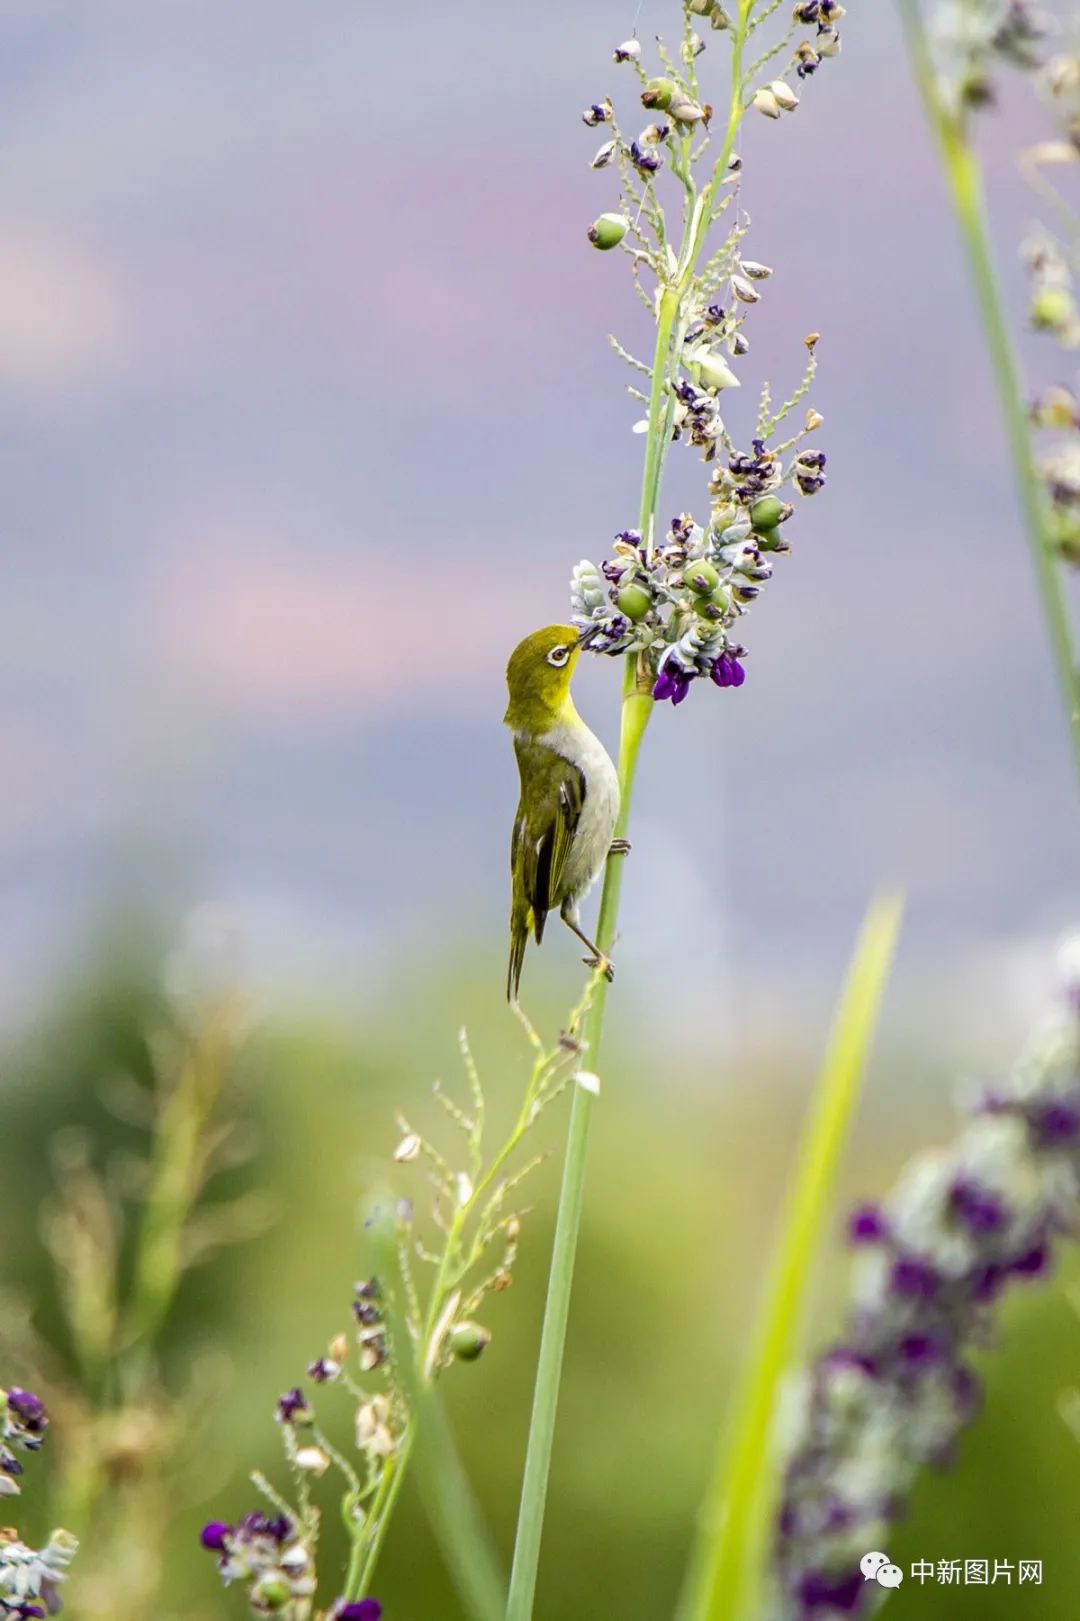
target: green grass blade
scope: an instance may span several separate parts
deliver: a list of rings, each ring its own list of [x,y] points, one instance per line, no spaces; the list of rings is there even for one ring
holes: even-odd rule
[[[902,909],[900,897],[884,893],[873,900],[861,929],[834,1024],[832,1036],[806,1123],[746,1373],[719,1448],[713,1480],[701,1510],[696,1543],[679,1613],[681,1621],[732,1621],[737,1616],[759,1613],[745,1587],[748,1570],[761,1571],[773,1494],[771,1433],[781,1384],[791,1362],[812,1269],[829,1209],[837,1170],[859,1095],[861,1078],[894,953]]]

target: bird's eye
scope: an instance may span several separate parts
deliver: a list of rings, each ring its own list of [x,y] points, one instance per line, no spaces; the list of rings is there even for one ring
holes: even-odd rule
[[[557,668],[563,667],[567,662],[570,654],[570,650],[565,644],[560,644],[551,649],[547,656],[547,661],[553,666]]]

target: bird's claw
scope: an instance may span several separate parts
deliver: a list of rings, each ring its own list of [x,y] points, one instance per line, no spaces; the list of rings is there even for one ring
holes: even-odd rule
[[[622,838],[612,840],[609,850],[609,855],[626,855],[630,853],[632,847],[630,841]]]
[[[610,959],[605,956],[597,954],[582,959],[583,964],[589,969],[602,972],[608,983],[613,983],[615,976],[615,968]]]

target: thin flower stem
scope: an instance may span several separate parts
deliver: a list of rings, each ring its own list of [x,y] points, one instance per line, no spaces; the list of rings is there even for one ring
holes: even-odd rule
[[[518,1520],[506,1621],[532,1621],[575,1260],[583,1207],[588,1138],[596,1093],[587,1085],[574,1085]],[[682,306],[708,232],[717,188],[726,174],[743,111],[743,49],[755,0],[739,0],[739,16],[733,33],[729,111],[724,142],[709,181],[688,212],[675,278],[661,293],[658,310],[639,521],[640,534],[651,552],[664,465],[670,442],[670,390],[685,328]],[[619,757],[620,813],[614,836],[625,838],[640,749],[653,706],[649,681],[635,659],[626,658]],[[609,954],[616,936],[624,857],[616,856],[607,861],[598,922],[597,945]],[[601,1049],[608,983],[601,978],[583,1026],[587,1064],[595,1070]]]
[[[1069,725],[1074,769],[1080,778],[1080,684],[1074,638],[1059,565],[1055,562],[1047,502],[1037,473],[1019,371],[996,277],[985,210],[981,166],[962,117],[952,112],[942,99],[917,0],[898,0],[912,68],[936,142],[950,198],[966,253],[1006,431],[1020,507],[1034,567],[1056,676]]]
[[[804,1132],[769,1280],[731,1425],[720,1440],[712,1482],[700,1513],[698,1535],[679,1612],[680,1621],[729,1621],[762,1613],[757,1593],[745,1593],[747,1572],[760,1570],[771,1501],[772,1434],[780,1386],[790,1364],[816,1252],[859,1091],[862,1074],[893,957],[901,913],[901,900],[884,894],[872,902],[859,937],[835,1021],[834,1030]]]
[[[530,1621],[535,1597],[544,1511],[550,1469],[575,1258],[583,1206],[588,1138],[595,1093],[590,1083],[574,1083],[566,1151],[539,1357],[507,1610],[507,1621]],[[633,662],[627,659],[619,762],[621,806],[615,837],[625,837],[639,751],[652,708],[651,693],[638,691]],[[616,856],[607,861],[596,941],[601,952],[608,953],[614,944],[624,858]],[[583,1029],[583,1040],[589,1065],[595,1063],[602,1035],[607,983],[601,977]]]

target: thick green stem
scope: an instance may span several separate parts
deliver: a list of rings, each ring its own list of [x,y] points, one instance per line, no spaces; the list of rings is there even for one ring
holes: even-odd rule
[[[1055,560],[1047,500],[1037,471],[1020,376],[995,273],[985,208],[980,163],[969,139],[966,120],[944,104],[916,0],[899,0],[912,68],[936,141],[950,197],[967,257],[1006,432],[1021,512],[1032,558],[1055,671],[1068,722],[1074,768],[1080,778],[1080,684],[1072,629],[1060,567]]]
[[[531,1621],[537,1583],[545,1504],[550,1470],[573,1275],[583,1206],[588,1137],[596,1092],[589,1083],[577,1083],[574,1088],[529,1434],[506,1621]],[[707,185],[689,206],[675,277],[660,291],[639,518],[640,534],[651,552],[665,459],[670,442],[671,383],[678,367],[685,323],[683,307],[711,221],[717,189],[726,175],[743,110],[743,48],[754,0],[741,0],[733,40],[729,110],[724,142]],[[626,659],[619,761],[621,804],[615,837],[625,837],[640,747],[652,710],[651,683],[635,659]],[[609,953],[616,935],[623,857],[615,856],[607,862],[596,940],[601,952]],[[599,1063],[608,985],[601,979],[584,1023],[583,1036],[590,1069]]]

